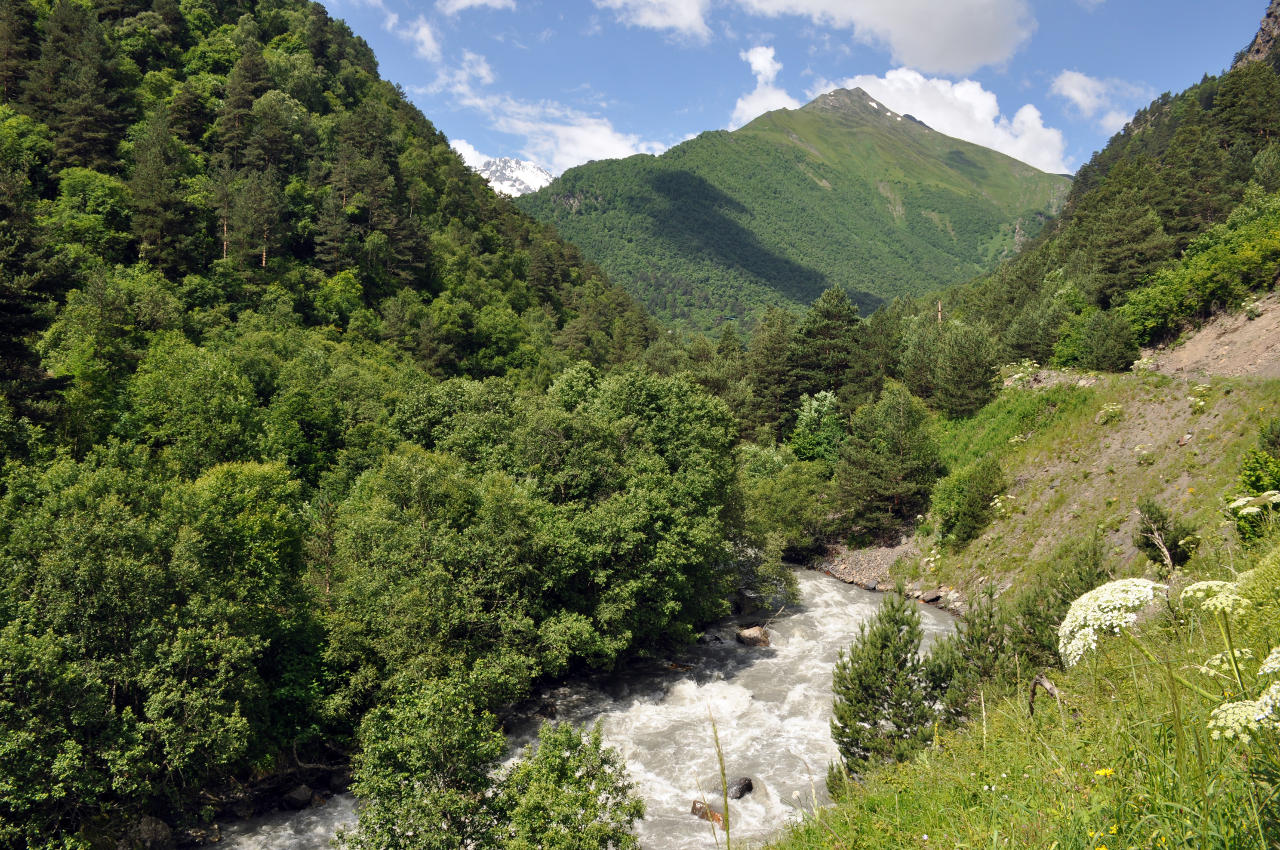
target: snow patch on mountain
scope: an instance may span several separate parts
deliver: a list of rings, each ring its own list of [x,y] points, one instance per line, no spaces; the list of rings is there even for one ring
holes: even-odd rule
[[[537,191],[552,182],[553,176],[549,171],[533,163],[508,157],[486,159],[476,171],[487,180],[492,188],[499,193],[514,197]]]

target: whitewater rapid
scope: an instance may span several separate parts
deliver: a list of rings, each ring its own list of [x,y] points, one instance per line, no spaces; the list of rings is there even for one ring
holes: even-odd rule
[[[675,664],[652,664],[643,669],[571,682],[545,693],[539,701],[540,713],[579,724],[601,723],[605,742],[620,751],[648,811],[637,828],[644,850],[702,850],[716,847],[711,825],[689,814],[692,801],[704,795],[715,808],[721,808],[719,773],[711,725],[714,718],[729,780],[750,776],[755,791],[728,806],[734,841],[760,842],[826,799],[826,767],[839,755],[830,737],[831,673],[840,650],[847,647],[880,603],[880,596],[812,571],[799,571],[800,603],[770,620],[770,648],[750,648],[734,642],[737,623],[728,620],[708,631],[706,639]],[[247,850],[322,850],[339,828],[354,824],[354,802],[344,794],[317,808],[224,826],[222,846]],[[920,605],[926,645],[952,628],[951,615]],[[536,735],[536,716],[508,724],[514,752]]]

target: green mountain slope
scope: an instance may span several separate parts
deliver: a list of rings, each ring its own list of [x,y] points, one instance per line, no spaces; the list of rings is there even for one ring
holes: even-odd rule
[[[811,304],[826,287],[839,286],[866,312],[888,298],[927,292],[971,278],[1009,255],[1057,209],[1070,183],[1066,177],[1046,174],[1002,154],[939,134],[911,117],[895,115],[858,89],[827,93],[801,109],[770,112],[735,132],[710,131],[661,155],[591,163],[569,171],[545,189],[516,200],[517,206],[557,228],[657,315],[705,329],[727,316],[750,317],[770,305],[789,307]]]

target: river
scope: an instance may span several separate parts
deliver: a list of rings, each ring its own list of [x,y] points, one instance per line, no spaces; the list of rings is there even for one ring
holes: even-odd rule
[[[644,850],[704,850],[716,847],[711,825],[690,815],[691,802],[702,794],[720,809],[718,768],[710,720],[714,716],[729,778],[752,777],[754,792],[730,803],[730,824],[735,841],[763,841],[816,804],[826,803],[825,778],[828,764],[838,756],[830,736],[831,674],[838,652],[849,644],[880,602],[878,595],[811,571],[799,571],[800,602],[770,622],[770,648],[749,648],[734,642],[735,623],[727,621],[710,630],[706,641],[691,650],[678,669],[660,665],[569,683],[545,693],[540,705],[554,707],[555,718],[581,724],[601,722],[605,742],[621,752],[648,810],[637,829]],[[322,850],[338,829],[354,822],[354,803],[346,794],[305,812],[276,815],[224,827],[222,846],[247,850]],[[951,615],[920,605],[927,644],[952,628]],[[533,717],[510,725],[512,744],[518,747],[537,734]]]

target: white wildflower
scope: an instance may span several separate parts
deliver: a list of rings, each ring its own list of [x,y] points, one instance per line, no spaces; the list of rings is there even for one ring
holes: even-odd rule
[[[1231,668],[1228,652],[1224,651],[1211,657],[1205,662],[1205,666],[1211,670],[1217,672],[1225,672]],[[1235,657],[1237,664],[1243,661],[1253,660],[1254,656],[1254,652],[1249,648],[1235,650]]]
[[[1239,740],[1246,743],[1251,739],[1251,734],[1259,728],[1259,701],[1241,701],[1220,705],[1211,712],[1207,725],[1214,740]]]
[[[1059,629],[1059,651],[1067,666],[1073,666],[1090,650],[1096,646],[1098,633],[1116,633],[1135,622],[1139,612],[1155,599],[1157,591],[1167,590],[1167,586],[1144,579],[1123,579],[1105,584],[1083,595],[1072,603]]]
[[[1186,587],[1180,595],[1180,600],[1184,605],[1196,601],[1202,601],[1224,592],[1233,591],[1237,589],[1235,584],[1231,582],[1216,580],[1196,582]]]
[[[1245,609],[1251,606],[1251,601],[1231,591],[1227,591],[1216,595],[1204,601],[1201,605],[1202,610],[1212,612],[1221,613],[1228,616],[1232,616],[1240,613]]]
[[[1280,646],[1272,649],[1270,653],[1262,663],[1259,669],[1259,675],[1274,675],[1280,672]]]
[[[1280,682],[1272,684],[1255,703],[1256,709],[1254,720],[1260,726],[1275,727],[1280,724]]]

